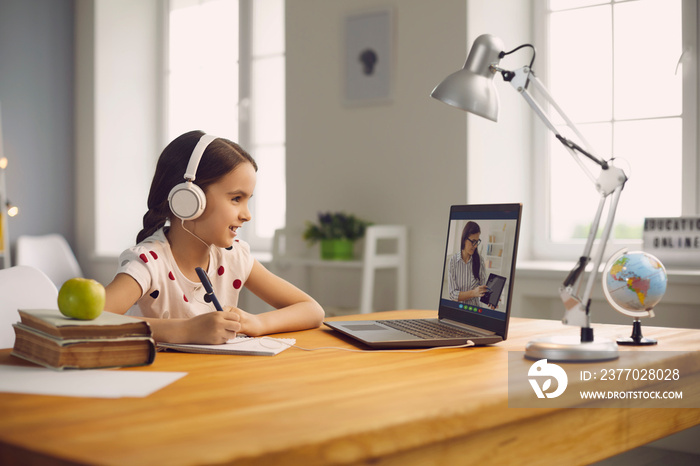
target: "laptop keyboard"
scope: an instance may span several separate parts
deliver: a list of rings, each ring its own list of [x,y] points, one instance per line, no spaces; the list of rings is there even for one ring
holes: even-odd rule
[[[400,320],[380,320],[381,323],[390,327],[410,334],[423,339],[448,338],[472,338],[482,336],[474,332],[453,328],[435,321],[431,321],[422,319],[405,319]]]

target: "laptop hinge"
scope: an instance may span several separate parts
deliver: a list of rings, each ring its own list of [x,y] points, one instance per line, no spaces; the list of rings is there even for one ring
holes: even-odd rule
[[[488,336],[492,335],[496,335],[496,333],[491,331],[487,331],[481,328],[468,325],[460,322],[445,318],[439,318],[440,322],[451,326]]]

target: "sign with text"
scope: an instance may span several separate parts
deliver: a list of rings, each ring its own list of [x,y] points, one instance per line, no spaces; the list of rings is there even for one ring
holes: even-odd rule
[[[666,266],[672,265],[683,266],[693,266],[697,267],[700,263],[700,217],[673,217],[671,218],[646,218],[644,223],[643,242],[643,250],[655,256]]]

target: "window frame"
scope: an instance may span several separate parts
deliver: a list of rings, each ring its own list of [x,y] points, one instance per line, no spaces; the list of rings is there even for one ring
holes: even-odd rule
[[[697,111],[698,107],[698,68],[697,51],[698,47],[697,30],[699,20],[696,1],[690,0],[682,0],[683,79],[682,124],[683,137],[682,146],[682,215],[697,215],[700,204],[700,190],[697,185],[700,180],[700,165],[698,161]],[[568,260],[580,256],[585,244],[585,239],[562,242],[552,241],[549,236],[549,229],[551,214],[549,209],[551,169],[549,165],[549,155],[550,139],[555,136],[538,120],[533,125],[533,166],[534,170],[532,195],[534,210],[539,213],[534,216],[532,247],[533,258],[539,260]],[[548,0],[534,2],[533,11],[533,28],[534,44],[538,51],[547,49],[549,39],[548,20]],[[611,238],[606,247],[606,255],[623,248],[638,249],[642,248],[642,240],[622,240]],[[537,59],[534,68],[544,85],[548,86],[548,58],[546,53],[537,54]],[[600,228],[604,228],[605,217],[602,218]],[[589,218],[593,219],[595,212],[591,210]],[[614,3],[622,3],[627,0],[619,0]],[[600,243],[597,239],[595,250]],[[585,176],[581,171],[580,176]]]
[[[239,44],[238,57],[238,116],[237,120],[238,132],[237,143],[246,150],[255,158],[253,134],[254,129],[252,120],[253,110],[253,66],[256,58],[253,54],[254,43],[253,14],[253,0],[238,0],[239,8],[238,40]],[[170,0],[162,0],[163,4],[163,57],[163,72],[162,113],[162,131],[164,139],[168,139],[169,111],[169,26]],[[273,237],[261,237],[256,234],[256,219],[257,199],[254,194],[250,204],[252,218],[241,231],[240,235],[242,239],[248,243],[253,251],[268,253],[272,250]],[[163,140],[163,146],[169,143],[169,140]],[[286,0],[281,0],[284,9]],[[286,147],[286,137],[282,144]],[[281,54],[286,56],[286,50]]]

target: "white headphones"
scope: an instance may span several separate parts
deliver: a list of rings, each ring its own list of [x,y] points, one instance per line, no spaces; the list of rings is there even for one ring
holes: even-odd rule
[[[168,196],[168,200],[170,208],[174,215],[183,220],[193,220],[199,217],[203,212],[206,206],[206,201],[205,194],[201,188],[193,183],[195,179],[198,166],[205,150],[211,142],[218,138],[212,135],[204,134],[197,143],[191,155],[184,177],[186,181],[173,187]]]

